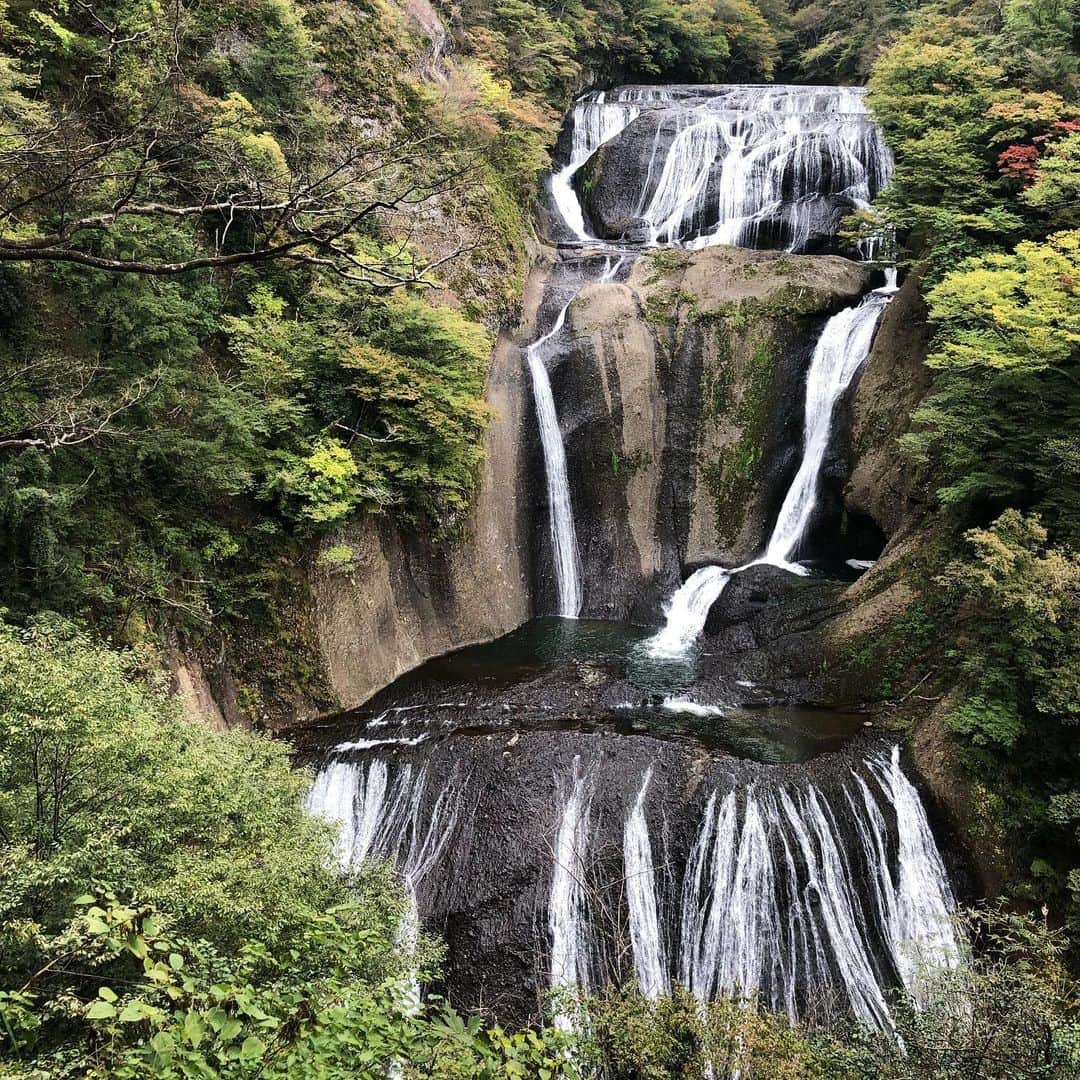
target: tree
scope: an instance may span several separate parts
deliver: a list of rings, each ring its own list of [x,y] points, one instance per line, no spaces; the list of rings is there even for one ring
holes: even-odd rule
[[[6,57],[7,89],[0,102],[5,119],[16,126],[0,142],[0,263],[71,263],[109,272],[166,276],[280,260],[319,267],[374,290],[388,290],[430,279],[424,276],[478,242],[475,235],[430,264],[373,259],[361,241],[384,230],[407,236],[409,218],[469,178],[475,163],[446,156],[437,133],[379,135],[361,114],[332,120],[286,99],[260,111],[238,88],[214,98],[201,85],[215,82],[207,68],[214,55],[206,50],[207,15],[181,5],[96,7],[82,2],[65,14],[29,17],[17,38],[25,61],[52,59],[41,79],[51,92],[47,109],[25,97],[34,82]],[[293,50],[294,82],[311,93],[314,76],[311,43],[298,19],[270,40],[280,69],[283,49]],[[156,244],[170,233],[145,227],[147,223],[188,222],[198,229],[200,250],[187,252]]]

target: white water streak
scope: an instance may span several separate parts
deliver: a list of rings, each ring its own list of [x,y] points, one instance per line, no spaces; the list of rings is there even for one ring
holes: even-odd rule
[[[575,756],[571,775],[566,782],[560,782],[562,809],[555,841],[552,881],[548,909],[548,923],[551,946],[550,959],[550,986],[554,991],[566,993],[588,992],[591,982],[590,973],[587,901],[585,887],[585,870],[590,832],[590,795],[587,773],[583,770],[579,756]],[[554,1024],[565,1031],[574,1027],[572,1016],[557,1006]]]
[[[645,809],[646,798],[652,778],[652,766],[644,774],[642,785],[625,825],[623,848],[630,935],[636,974],[640,990],[645,997],[655,1000],[668,992],[669,986],[652,851]]]
[[[804,410],[804,440],[802,461],[784,500],[762,561],[789,569],[805,536],[815,508],[822,465],[829,445],[836,405],[869,355],[879,321],[891,297],[889,292],[878,290],[867,295],[859,306],[846,309],[829,319],[815,347],[807,377]]]
[[[572,502],[567,472],[565,448],[557,414],[547,363],[553,353],[553,346],[564,327],[569,307],[585,287],[591,283],[587,277],[561,308],[550,330],[526,348],[525,354],[531,377],[544,461],[549,501],[549,526],[558,595],[558,614],[567,618],[576,618],[582,606],[581,565]],[[602,284],[612,281],[624,263],[624,257],[607,257],[596,282]]]
[[[787,492],[763,556],[738,568],[704,567],[692,574],[667,602],[665,626],[645,644],[649,655],[660,658],[680,658],[687,655],[704,629],[710,609],[733,576],[754,565],[774,565],[800,575],[807,572],[793,560],[804,540],[817,503],[821,469],[830,442],[836,405],[870,354],[878,323],[896,288],[887,286],[868,294],[859,305],[840,312],[828,320],[816,345],[807,377],[804,411],[804,449],[799,468]]]
[[[559,602],[559,615],[575,619],[581,607],[580,560],[566,466],[566,456],[545,359],[545,347],[562,329],[572,297],[561,309],[551,330],[526,349],[526,358],[530,371],[545,467],[549,501],[549,523]]]
[[[714,565],[698,569],[676,592],[666,606],[666,625],[645,644],[649,655],[659,658],[679,658],[686,655],[704,628],[709,611],[730,580],[734,572]]]

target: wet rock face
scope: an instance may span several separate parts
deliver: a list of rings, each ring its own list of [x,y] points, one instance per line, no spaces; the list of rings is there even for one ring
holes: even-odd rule
[[[894,799],[915,793],[889,769],[889,742],[865,736],[802,765],[764,765],[719,754],[694,740],[576,729],[532,730],[518,718],[499,727],[448,730],[445,721],[427,743],[376,749],[339,746],[320,774],[328,804],[345,817],[344,842],[365,858],[389,857],[409,878],[424,925],[443,934],[449,951],[439,986],[459,1008],[476,1009],[508,1025],[534,1022],[543,1016],[561,944],[575,943],[577,982],[592,989],[642,978],[649,957],[662,987],[679,980],[709,998],[741,976],[752,980],[772,1007],[802,1015],[826,1002],[881,1023],[882,990],[903,978],[901,941],[895,940],[878,892],[886,868],[896,882],[898,859],[923,872],[943,904],[952,904],[947,879],[927,829],[916,857],[901,852],[900,830],[926,819],[916,804],[900,810]],[[652,941],[642,941],[649,924],[627,886],[635,873],[648,875],[644,896],[655,913]],[[742,867],[740,903],[726,899],[737,864]]]
[[[549,369],[564,443],[581,560],[585,616],[659,622],[661,601],[681,582],[686,565],[710,562],[736,566],[759,553],[801,456],[803,380],[814,342],[827,315],[855,301],[869,282],[869,270],[845,259],[795,256],[733,248],[710,248],[698,252],[664,251],[640,256],[610,283],[587,285],[568,309],[566,336]],[[545,507],[534,522],[540,547],[536,564],[541,611],[549,595]],[[542,466],[534,464],[532,482],[544,490]]]
[[[910,466],[898,451],[897,440],[911,428],[911,416],[929,387],[929,374],[923,363],[929,350],[930,333],[917,275],[909,276],[885,313],[873,348],[847,403],[844,414],[849,420],[835,446],[839,460],[835,473],[843,476],[843,499],[850,510],[870,518],[882,532],[890,536],[901,534],[922,516]]]

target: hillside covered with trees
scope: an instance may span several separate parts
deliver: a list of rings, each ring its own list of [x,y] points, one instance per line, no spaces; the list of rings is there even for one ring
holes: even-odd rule
[[[729,1074],[759,1077],[1062,1078],[1080,1069],[1080,5],[1071,0],[952,3],[749,0],[461,0],[229,0],[216,4],[146,0],[0,0],[0,1074],[23,1080],[75,1077],[704,1077],[722,1047]],[[492,412],[484,393],[494,341],[516,321],[537,242],[538,195],[566,109],[581,90],[624,84],[770,82],[867,84],[869,105],[897,159],[893,182],[849,228],[891,238],[898,265],[916,278],[930,336],[926,392],[894,449],[912,478],[915,513],[895,572],[917,600],[852,662],[909,727],[924,695],[939,701],[944,753],[966,809],[959,837],[984,863],[1002,903],[965,916],[976,945],[969,968],[932,979],[926,1000],[899,1003],[896,1040],[851,1027],[799,1026],[742,1002],[646,1001],[633,986],[592,998],[579,1026],[513,1032],[411,989],[418,972],[437,979],[443,946],[435,937],[401,938],[404,899],[388,867],[341,877],[333,863],[334,831],[301,811],[310,776],[292,764],[289,745],[259,731],[298,687],[324,710],[336,704],[313,658],[303,564],[349,562],[348,525],[372,517],[441,543],[466,538]],[[182,715],[163,672],[163,655],[178,646],[229,657],[250,730],[215,731]]]

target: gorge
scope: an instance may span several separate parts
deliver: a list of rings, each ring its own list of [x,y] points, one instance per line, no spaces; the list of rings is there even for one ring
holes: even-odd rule
[[[807,577],[825,606],[880,553],[880,534],[822,488],[827,459],[836,473],[838,418],[896,290],[896,271],[878,262],[884,239],[841,240],[841,216],[866,207],[891,174],[891,158],[856,88],[636,87],[586,94],[570,113],[550,183],[553,256],[533,334],[517,356],[529,373],[535,434],[524,432],[531,500],[534,622],[504,639],[432,661],[384,690],[361,709],[301,735],[320,770],[307,806],[342,829],[338,857],[344,870],[376,857],[396,864],[416,909],[449,943],[444,983],[455,1001],[520,1021],[540,1017],[553,990],[556,1025],[575,1023],[560,996],[635,980],[649,998],[679,983],[703,1001],[722,993],[751,994],[794,1020],[847,1014],[888,1033],[892,987],[917,992],[917,973],[927,964],[957,964],[964,949],[951,922],[955,894],[919,795],[901,767],[899,747],[858,716],[810,706],[839,700],[811,677],[812,657],[800,673],[765,639],[749,672],[746,640],[730,652],[714,648],[733,625],[719,596],[735,577],[773,596],[773,639],[806,621],[807,605],[790,590]],[[822,628],[810,615],[811,652],[821,653]]]
[[[1080,1068],[1080,13],[1075,0],[870,0],[241,0],[0,0],[0,1074],[22,1080],[1075,1080]]]

